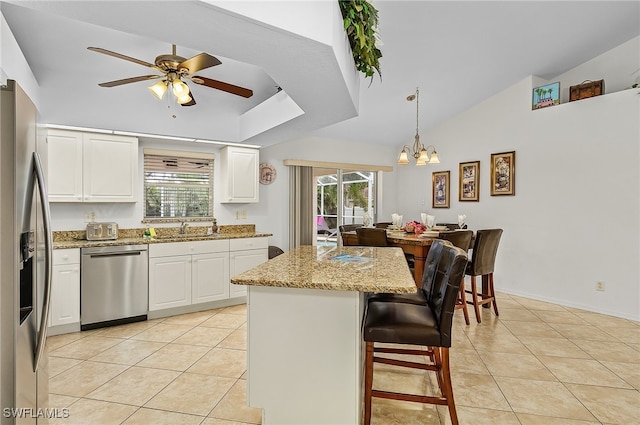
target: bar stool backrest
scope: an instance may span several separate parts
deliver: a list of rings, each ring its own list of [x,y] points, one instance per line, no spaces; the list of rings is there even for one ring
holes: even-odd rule
[[[472,257],[468,264],[466,274],[474,276],[492,274],[494,270],[496,255],[498,247],[503,231],[502,229],[483,229],[476,232],[473,250]]]
[[[467,256],[466,251],[452,245],[448,242],[443,242],[444,245],[437,270],[433,275],[433,281],[429,286],[429,291],[425,294],[427,297],[427,302],[433,313],[437,321],[440,334],[440,346],[445,347],[451,347],[451,331],[456,301],[459,292],[460,284],[467,262]]]
[[[473,231],[469,230],[460,230],[454,231],[441,232],[437,238],[450,241],[453,245],[462,249],[465,251],[468,251],[470,247],[473,235]]]
[[[370,246],[381,247],[388,246],[386,229],[376,228],[372,228],[360,227],[356,229],[356,231],[358,238],[358,245],[363,246]]]

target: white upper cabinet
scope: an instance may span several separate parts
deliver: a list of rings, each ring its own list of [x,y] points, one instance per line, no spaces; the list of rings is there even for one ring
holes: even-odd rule
[[[259,151],[255,149],[229,146],[221,149],[220,162],[220,166],[221,194],[219,198],[221,203],[255,203],[259,201]]]
[[[81,202],[83,195],[83,134],[78,132],[49,130],[47,137],[48,145],[48,178],[49,202]]]
[[[48,130],[49,176],[49,202],[137,202],[136,192],[138,173],[138,139],[134,137],[58,130]]]

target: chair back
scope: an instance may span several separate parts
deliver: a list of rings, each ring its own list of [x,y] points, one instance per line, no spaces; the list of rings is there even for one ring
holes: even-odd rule
[[[448,230],[453,230],[460,229],[460,226],[456,223],[436,223],[437,226],[446,226]],[[464,224],[462,228],[465,229],[467,229],[467,224]]]
[[[439,266],[440,259],[445,246],[453,246],[450,242],[442,240],[436,239],[432,243],[429,249],[425,262],[424,270],[421,283],[421,289],[425,296],[430,292],[430,287],[433,283],[435,276],[434,276]]]
[[[363,224],[349,224],[347,225],[340,225],[339,228],[340,233],[352,231],[354,231],[358,228],[363,226]]]
[[[393,224],[390,222],[379,222],[374,224],[374,227],[379,228],[383,228],[385,229],[389,227],[389,226]]]
[[[355,229],[358,237],[358,245],[363,246],[370,246],[381,247],[388,246],[386,229],[360,227]]]
[[[490,274],[494,272],[494,268],[497,250],[503,231],[502,229],[483,229],[477,231],[473,248],[472,257],[467,267],[466,274],[474,276]]]
[[[456,301],[459,293],[460,284],[465,271],[465,267],[467,263],[467,255],[466,251],[452,245],[448,242],[443,242],[443,247],[436,273],[433,274],[433,281],[428,284],[429,291],[426,295],[428,304],[431,309],[438,324],[438,328],[440,332],[440,346],[445,347],[451,347],[452,326]]]
[[[284,251],[280,248],[276,246],[268,246],[268,258],[271,259],[284,253]]]
[[[462,249],[466,252],[470,249],[471,242],[473,235],[473,231],[469,230],[460,230],[454,231],[440,232],[438,238],[449,241],[455,246]]]

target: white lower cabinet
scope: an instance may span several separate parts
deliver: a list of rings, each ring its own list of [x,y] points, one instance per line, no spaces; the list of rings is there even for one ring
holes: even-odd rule
[[[266,237],[264,238],[243,238],[230,240],[230,276],[232,277],[255,267],[268,260],[268,241]],[[230,298],[242,296],[247,296],[246,285],[240,285],[230,284]]]
[[[62,249],[53,251],[52,280],[50,306],[48,322],[49,327],[55,326],[72,324],[80,322],[80,249]]]
[[[212,241],[179,242],[173,243],[153,244],[149,246],[149,310],[152,311],[229,298],[229,240],[217,240]]]
[[[152,258],[149,258],[149,311],[167,308],[183,306],[191,304],[191,277],[192,273],[191,264],[191,255],[177,255],[179,256]]]

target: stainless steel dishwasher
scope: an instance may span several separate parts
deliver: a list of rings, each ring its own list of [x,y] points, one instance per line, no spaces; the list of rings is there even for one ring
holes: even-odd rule
[[[103,247],[81,248],[81,330],[91,329],[143,320],[147,320],[148,308],[148,245],[125,245]]]

